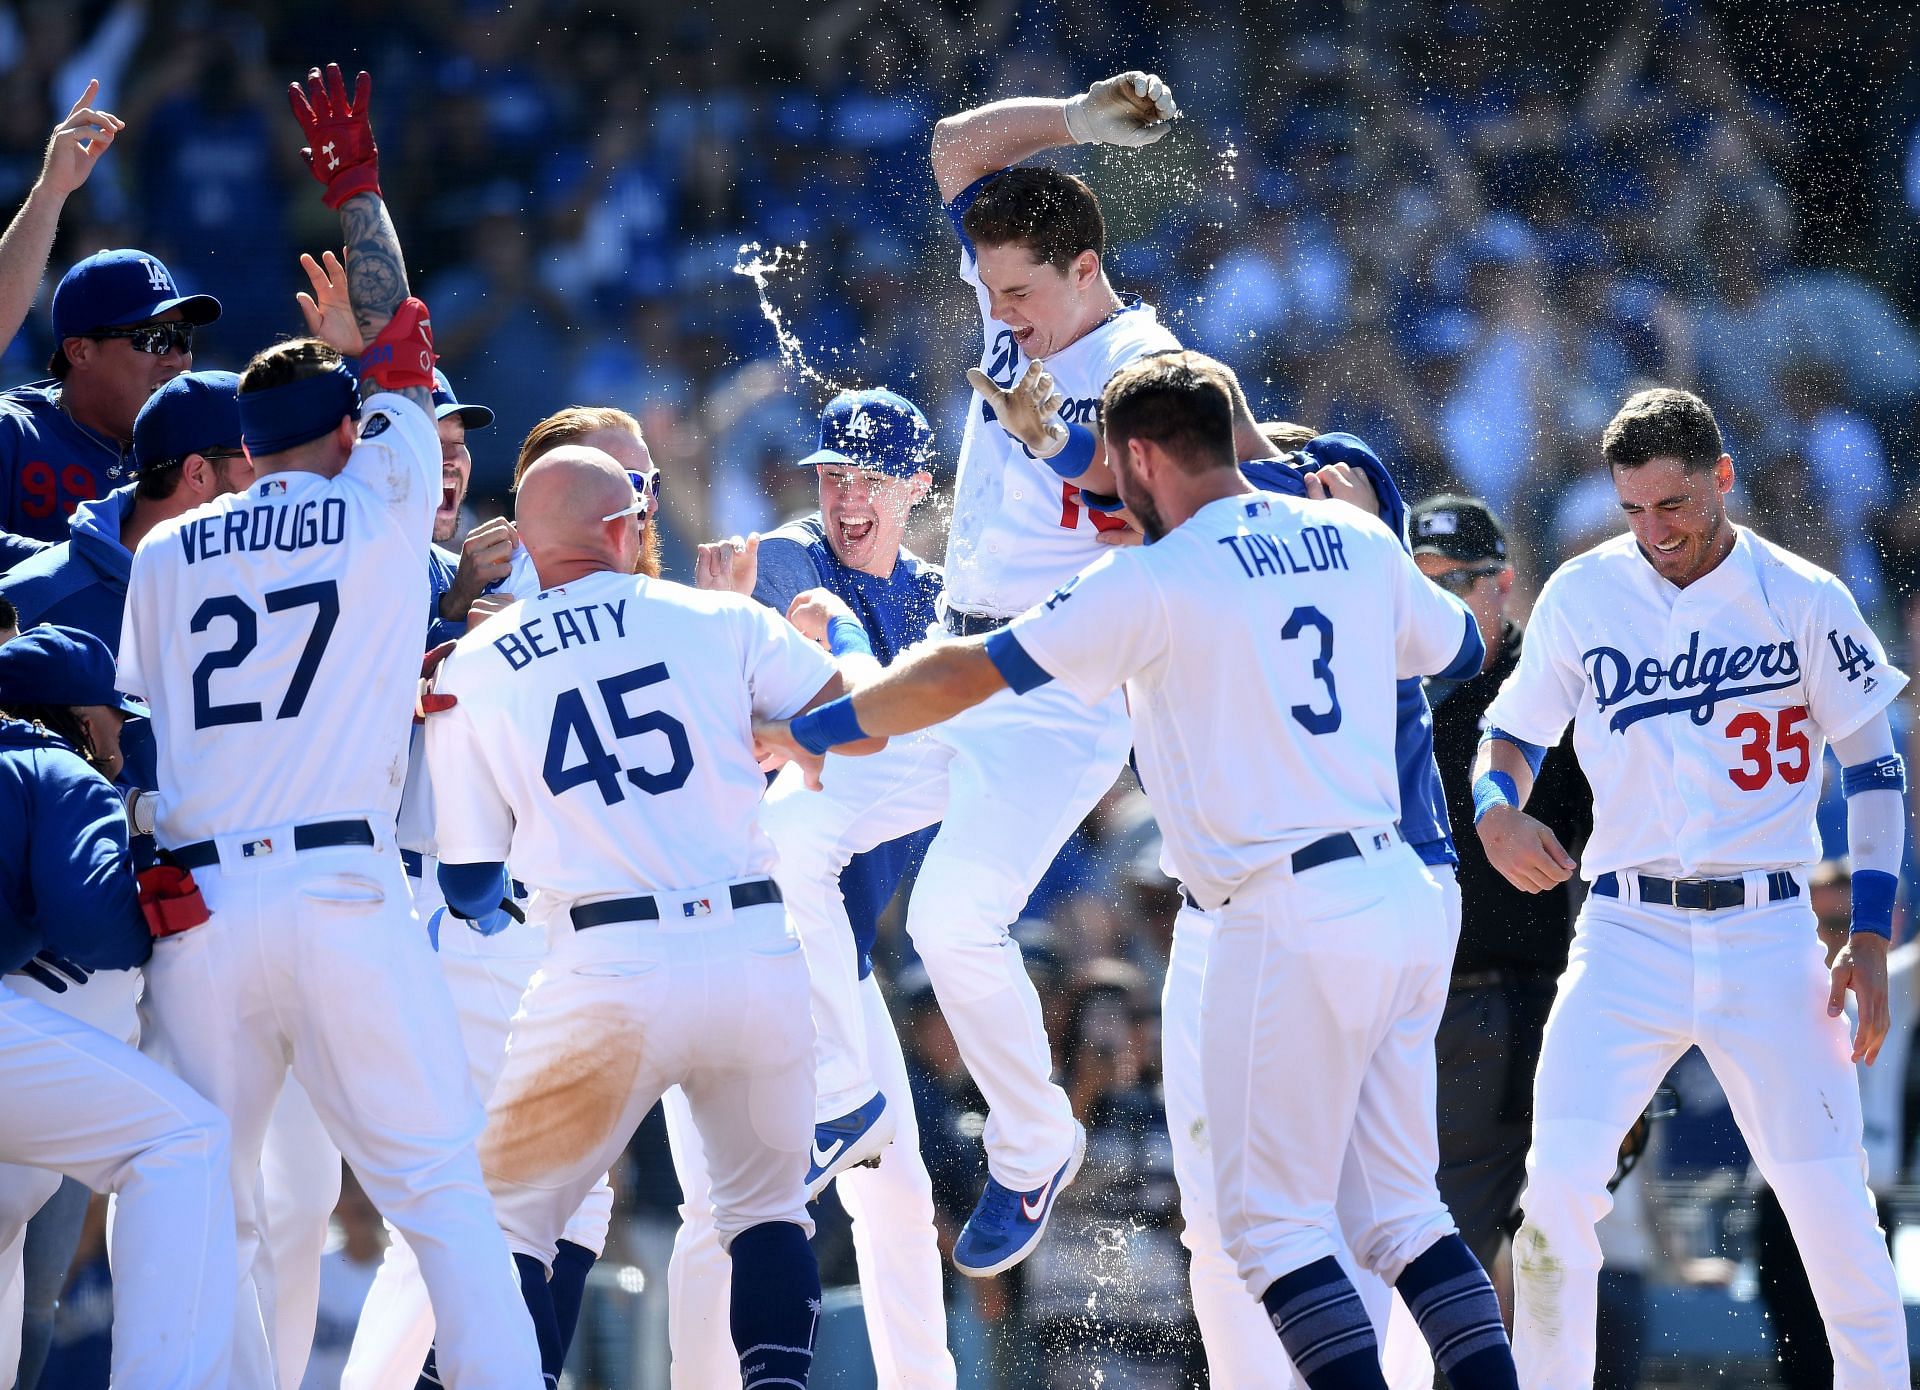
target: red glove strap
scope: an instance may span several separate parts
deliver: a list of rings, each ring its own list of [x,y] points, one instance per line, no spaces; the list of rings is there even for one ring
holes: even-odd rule
[[[138,904],[152,936],[157,939],[186,931],[209,920],[210,913],[190,872],[167,865],[159,865],[138,874]]]
[[[345,169],[329,183],[322,199],[324,206],[337,211],[349,199],[362,193],[371,193],[377,197],[382,196],[378,180],[378,164],[374,161]]]
[[[434,349],[428,307],[419,298],[409,298],[400,304],[387,325],[366,349],[360,359],[361,379],[381,390],[433,389],[433,371],[437,359]]]

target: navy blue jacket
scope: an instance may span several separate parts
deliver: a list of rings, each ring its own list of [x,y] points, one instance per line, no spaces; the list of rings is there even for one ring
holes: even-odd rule
[[[144,963],[151,953],[152,940],[139,911],[123,801],[108,782],[60,740],[31,724],[0,718],[0,973],[14,970],[47,948],[89,969],[128,969]]]
[[[758,580],[753,597],[784,616],[794,597],[810,588],[826,587],[847,603],[864,627],[877,659],[886,666],[904,649],[925,638],[929,626],[937,621],[936,607],[945,582],[942,569],[903,550],[889,576],[882,578],[844,566],[833,553],[819,512],[783,526],[763,537],[758,552]],[[853,858],[841,873],[840,884],[859,953],[862,979],[869,973],[878,920],[906,875],[916,872],[937,827],[930,827],[884,843]]]
[[[122,524],[133,506],[134,487],[130,484],[99,499],[80,503],[71,518],[69,540],[39,552],[0,577],[0,595],[10,600],[19,612],[21,628],[51,623],[87,631],[118,653],[133,554],[121,544]],[[130,718],[122,730],[121,745],[126,764],[121,777],[129,786],[157,790],[157,752],[150,720]]]
[[[0,393],[0,572],[4,572],[37,550],[66,538],[68,519],[80,503],[105,497],[110,490],[132,479],[135,470],[128,452],[117,442],[77,422],[61,407],[61,383],[48,379]]]

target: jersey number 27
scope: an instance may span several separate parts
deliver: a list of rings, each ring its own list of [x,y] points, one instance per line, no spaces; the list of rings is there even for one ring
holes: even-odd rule
[[[563,691],[557,698],[543,765],[544,782],[555,797],[588,783],[595,784],[607,805],[617,804],[626,797],[620,779],[651,796],[679,789],[692,773],[694,760],[685,724],[660,709],[633,713],[626,702],[632,693],[670,678],[665,663],[655,663],[597,682],[598,694],[617,741],[657,732],[665,737],[671,760],[664,769],[624,768],[601,740],[588,711],[585,694],[579,688]],[[579,763],[567,762],[576,742],[582,758]]]

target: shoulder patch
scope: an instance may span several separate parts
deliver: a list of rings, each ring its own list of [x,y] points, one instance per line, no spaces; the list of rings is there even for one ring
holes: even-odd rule
[[[391,418],[383,412],[373,414],[365,424],[359,437],[363,440],[374,438],[385,432],[391,424]]]

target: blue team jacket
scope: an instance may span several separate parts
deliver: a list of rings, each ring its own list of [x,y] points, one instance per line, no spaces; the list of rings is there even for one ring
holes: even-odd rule
[[[46,379],[0,393],[0,573],[43,547],[66,538],[68,520],[80,503],[99,499],[134,476],[129,453],[117,442],[78,423],[61,407],[61,383]]]
[[[120,543],[122,523],[133,505],[134,487],[130,484],[99,499],[80,503],[72,514],[69,540],[39,552],[0,577],[0,593],[17,608],[22,628],[47,622],[80,629],[95,635],[117,654],[133,555]],[[122,730],[121,744],[126,765],[121,777],[130,785],[150,790],[157,789],[157,755],[151,722],[144,719],[130,719]]]
[[[47,948],[89,969],[124,969],[144,964],[151,952],[151,937],[139,912],[123,802],[109,783],[60,740],[25,722],[0,718],[0,973],[13,970]]]
[[[1420,678],[1397,682],[1396,758],[1401,800],[1401,831],[1410,847],[1429,865],[1458,864],[1440,774],[1434,758],[1432,715]],[[1318,436],[1294,456],[1243,463],[1240,471],[1258,488],[1294,496],[1305,496],[1304,474],[1324,466],[1345,461],[1369,477],[1381,501],[1381,520],[1407,544],[1407,507],[1392,477],[1368,445],[1351,434],[1337,433]]]

